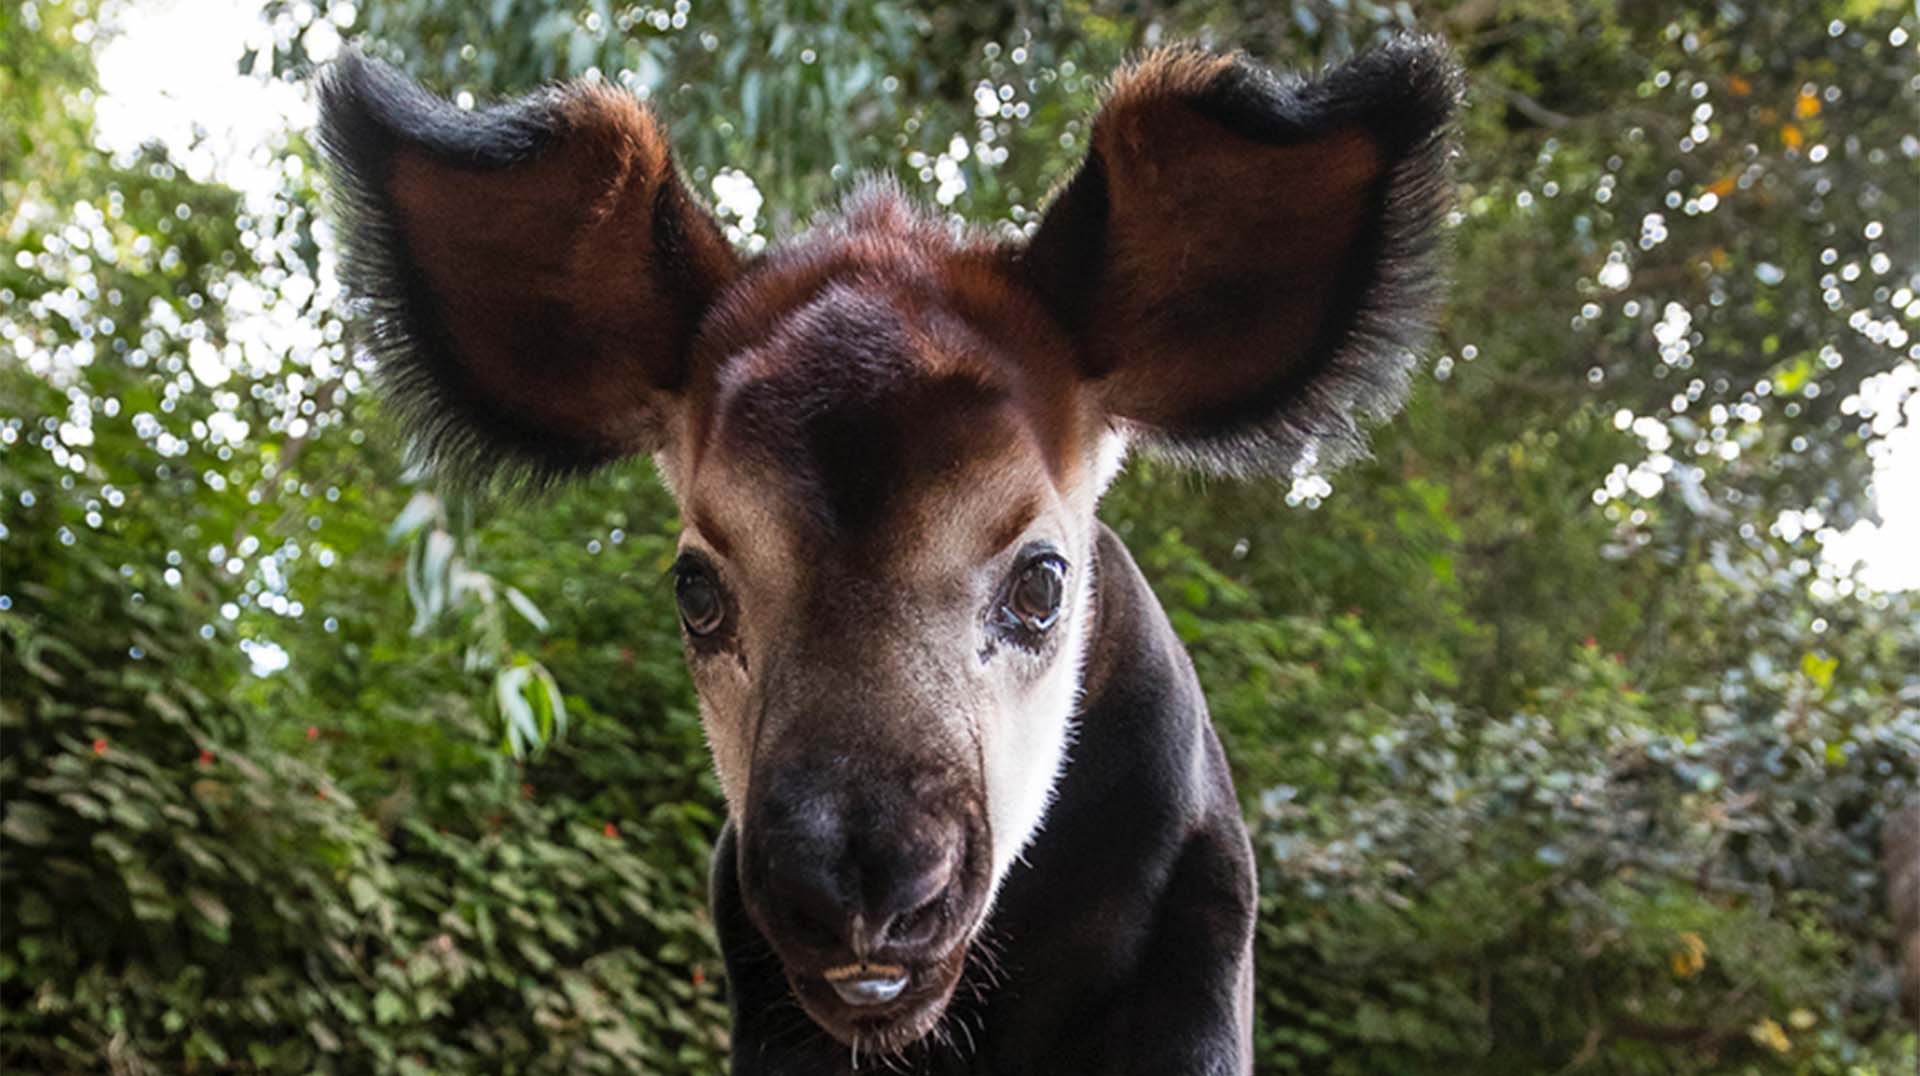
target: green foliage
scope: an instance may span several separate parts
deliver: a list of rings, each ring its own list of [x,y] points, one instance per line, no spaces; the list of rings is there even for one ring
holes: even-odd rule
[[[1429,376],[1366,464],[1283,488],[1208,484],[1140,460],[1102,511],[1135,551],[1195,660],[1239,780],[1262,867],[1257,1068],[1263,1073],[1870,1073],[1912,1071],[1916,1040],[1893,1016],[1889,928],[1873,853],[1881,819],[1920,779],[1920,623],[1912,595],[1871,593],[1820,549],[1868,510],[1869,463],[1913,404],[1920,270],[1911,9],[1876,3],[1640,5],[1504,0],[1422,14],[1470,64],[1454,301]],[[0,1066],[62,1071],[717,1071],[726,1046],[719,967],[704,909],[705,861],[721,815],[663,581],[678,525],[644,462],[527,504],[456,500],[407,470],[347,339],[308,145],[286,138],[268,192],[194,181],[163,145],[113,157],[90,145],[95,12],[44,0],[0,10],[0,859]],[[1081,152],[1099,78],[1130,49],[1183,36],[1239,46],[1280,66],[1305,66],[1416,22],[1402,5],[1214,0],[1045,7],[777,0],[660,5],[382,2],[265,5],[272,48],[244,66],[298,81],[339,24],[441,91],[487,97],[590,71],[651,96],[699,190],[751,176],[765,209],[726,221],[749,249],[792,229],[862,172],[882,172],[976,222],[1019,229]]]
[[[506,778],[485,723],[473,720],[464,678],[433,673],[438,655],[361,680],[363,714],[314,707],[344,701],[312,683],[275,682],[262,703],[248,702],[248,674],[199,577],[171,584],[130,568],[145,551],[109,527],[65,546],[56,522],[69,498],[43,456],[9,459],[8,606],[0,616],[7,800],[0,826],[8,882],[0,976],[7,1066],[44,1070],[350,1072],[562,1072],[713,1071],[726,1037],[699,871],[717,821],[698,789],[660,788],[664,773],[625,729],[581,703],[588,725],[543,764]],[[432,692],[373,702],[421,672],[438,683]],[[404,705],[441,716],[400,721],[391,711]]]

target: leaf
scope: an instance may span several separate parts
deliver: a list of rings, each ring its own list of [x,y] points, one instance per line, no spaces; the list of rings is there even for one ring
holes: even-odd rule
[[[231,912],[218,897],[202,889],[190,887],[186,892],[187,901],[201,917],[220,931],[225,931],[231,925]]]
[[[742,80],[740,94],[745,138],[750,142],[757,140],[760,128],[763,96],[762,75],[758,69],[748,71]]]
[[[116,863],[124,866],[134,863],[136,856],[132,847],[111,832],[101,831],[94,833],[91,839],[92,846],[110,857]]]
[[[122,878],[132,899],[131,904],[136,917],[147,921],[170,922],[176,917],[177,909],[173,903],[166,899],[167,887],[158,875],[143,867],[131,867],[123,872]]]
[[[431,599],[421,571],[422,545],[417,543],[409,551],[405,570],[403,574],[410,602],[415,610],[415,619],[409,630],[413,636],[422,635],[431,620],[429,605]]]
[[[1803,654],[1801,661],[1801,671],[1824,693],[1830,691],[1834,675],[1839,662],[1837,657],[1821,658],[1810,652]]]
[[[415,493],[389,527],[386,535],[390,542],[399,540],[412,534],[441,513],[441,501],[432,493],[421,491]]]
[[[1790,395],[1798,392],[1814,374],[1814,367],[1811,357],[1803,356],[1786,367],[1774,378],[1773,391],[1776,395]]]
[[[0,821],[0,832],[23,844],[36,847],[45,846],[52,838],[51,826],[54,815],[43,807],[30,801],[16,801],[7,805],[4,821]]]
[[[382,988],[375,996],[373,1005],[375,1022],[382,1025],[397,1023],[407,1015],[407,1007],[405,1001],[390,989]]]
[[[551,719],[550,735],[555,738],[563,737],[567,732],[568,720],[563,695],[557,681],[543,664],[535,663],[531,666],[545,701],[545,708]]]
[[[504,589],[507,600],[517,612],[540,632],[547,632],[550,628],[550,623],[545,616],[524,593],[517,588],[510,586]]]
[[[364,913],[380,902],[380,893],[377,887],[363,875],[356,874],[349,877],[347,885],[349,895],[355,910]]]
[[[232,800],[232,790],[223,782],[210,779],[202,779],[194,782],[190,787],[191,794],[204,805],[212,809],[216,809],[227,806]]]
[[[495,697],[505,724],[510,752],[515,759],[522,759],[540,744],[539,730],[532,709],[522,691],[532,674],[526,665],[503,668],[495,677]]]
[[[422,584],[428,593],[431,608],[436,613],[444,607],[449,596],[447,589],[450,581],[449,567],[456,549],[455,539],[447,531],[436,529],[428,534],[424,544],[421,565]]]
[[[310,1036],[316,1045],[324,1052],[331,1053],[338,1052],[342,1045],[337,1036],[317,1018],[309,1020],[306,1026]]]

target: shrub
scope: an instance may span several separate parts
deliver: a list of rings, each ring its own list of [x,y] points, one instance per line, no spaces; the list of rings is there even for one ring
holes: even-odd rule
[[[270,712],[246,700],[239,656],[212,610],[197,607],[198,580],[143,591],[112,565],[128,553],[110,529],[89,534],[80,552],[59,544],[57,480],[27,487],[33,505],[10,520],[8,609],[0,613],[1,777],[9,792],[1,825],[0,1066],[65,1071],[455,1072],[711,1072],[720,1066],[725,1034],[713,938],[701,904],[699,865],[712,814],[696,804],[611,823],[590,801],[597,781],[617,786],[623,774],[583,766],[589,777],[540,796],[536,766],[525,783],[496,775],[491,735],[484,723],[452,721],[439,733],[459,742],[464,727],[481,724],[461,752],[442,748],[401,769],[387,760],[387,799],[358,804],[324,763],[353,764],[353,751],[328,742],[351,735],[329,720],[279,745],[302,715]],[[629,760],[646,756],[607,719],[589,720],[573,748]]]

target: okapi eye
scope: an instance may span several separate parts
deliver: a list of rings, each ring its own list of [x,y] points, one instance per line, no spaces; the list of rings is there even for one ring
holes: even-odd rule
[[[1058,556],[1044,555],[1027,562],[1015,579],[1007,600],[1005,610],[1021,627],[1034,632],[1047,631],[1058,621],[1065,593],[1066,562]]]
[[[722,626],[726,611],[723,594],[711,568],[699,559],[683,556],[674,566],[676,598],[681,619],[687,631],[693,636],[702,637],[710,635]]]

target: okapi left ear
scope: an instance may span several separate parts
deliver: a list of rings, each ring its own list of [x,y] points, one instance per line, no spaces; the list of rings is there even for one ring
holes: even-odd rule
[[[1030,282],[1076,339],[1081,369],[1116,428],[1177,459],[1228,474],[1282,471],[1308,455],[1329,463],[1365,450],[1356,417],[1385,417],[1405,395],[1411,354],[1430,328],[1438,298],[1440,229],[1449,201],[1450,126],[1462,91],[1459,71],[1439,42],[1408,37],[1362,56],[1314,81],[1278,78],[1242,59],[1183,48],[1156,52],[1120,72],[1093,128],[1089,158],[1047,211],[1023,258]]]
[[[395,402],[431,460],[471,479],[503,472],[540,479],[565,475],[664,446],[667,421],[688,378],[691,344],[705,310],[740,268],[722,230],[680,182],[661,125],[637,99],[615,88],[577,81],[488,109],[467,111],[434,97],[389,67],[350,52],[330,66],[320,84],[320,143],[331,168],[345,249],[342,277],[360,308],[365,341]]]

